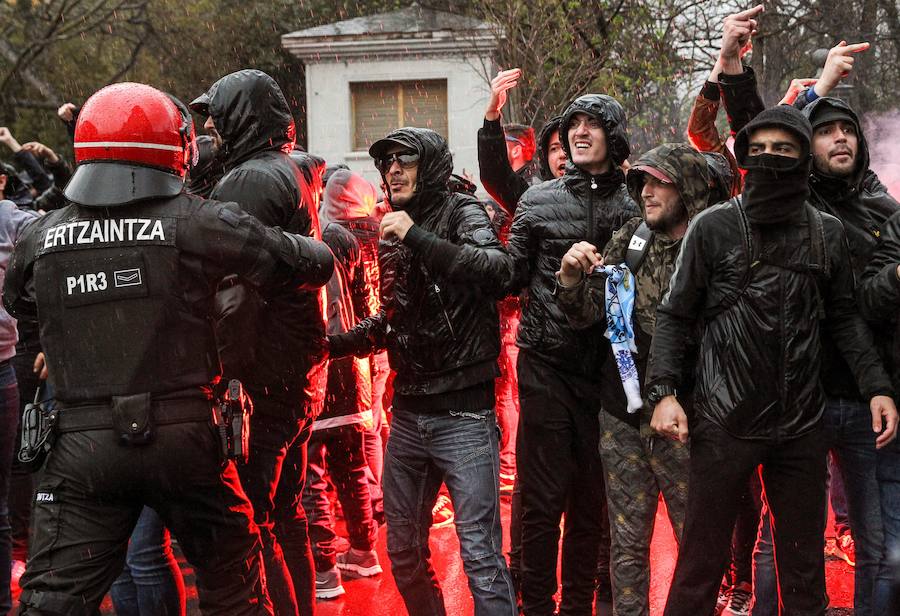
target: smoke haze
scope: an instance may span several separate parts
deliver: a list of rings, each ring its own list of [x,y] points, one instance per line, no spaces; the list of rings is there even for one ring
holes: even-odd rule
[[[867,115],[864,121],[866,138],[870,149],[871,169],[877,173],[882,183],[886,185],[891,195],[900,202],[900,110],[893,110],[885,113]]]

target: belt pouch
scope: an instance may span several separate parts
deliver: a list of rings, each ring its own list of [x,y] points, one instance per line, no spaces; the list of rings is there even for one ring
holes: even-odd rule
[[[152,439],[152,431],[151,395],[149,392],[127,396],[114,396],[111,403],[112,421],[113,428],[122,443],[130,446],[146,444]]]

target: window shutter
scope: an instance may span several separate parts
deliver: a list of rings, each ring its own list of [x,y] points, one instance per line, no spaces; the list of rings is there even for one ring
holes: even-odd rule
[[[403,100],[403,118],[405,125],[428,128],[437,132],[446,138],[448,130],[447,107],[447,80],[427,80],[429,81],[402,82]]]
[[[365,151],[374,142],[401,126],[412,126],[432,129],[446,137],[448,130],[447,105],[447,80],[424,80],[420,81],[365,82],[350,83],[352,112],[354,125],[353,142],[355,151]]]
[[[355,151],[366,151],[372,143],[383,137],[391,131],[397,128],[398,114],[398,89],[395,83],[387,82],[370,82],[366,83],[351,83],[351,94],[354,119],[354,129],[353,142]]]

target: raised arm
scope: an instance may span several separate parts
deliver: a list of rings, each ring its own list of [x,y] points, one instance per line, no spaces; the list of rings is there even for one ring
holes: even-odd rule
[[[526,180],[514,171],[509,162],[506,145],[506,139],[501,122],[501,111],[508,98],[508,90],[516,86],[521,75],[521,70],[517,68],[499,72],[491,82],[491,94],[485,114],[483,127],[478,131],[478,156],[480,179],[486,190],[510,215],[514,213],[518,200],[528,187]]]
[[[765,108],[758,91],[755,75],[752,69],[743,65],[741,58],[750,48],[752,37],[757,31],[758,25],[757,19],[763,11],[763,5],[758,5],[750,9],[730,15],[725,19],[719,59],[722,69],[719,80],[724,106],[727,114],[732,135],[736,135],[740,130]]]

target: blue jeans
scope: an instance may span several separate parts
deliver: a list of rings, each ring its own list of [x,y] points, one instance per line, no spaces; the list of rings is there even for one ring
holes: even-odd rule
[[[119,578],[113,583],[110,592],[117,616],[177,616],[185,614],[185,590],[180,570],[172,552],[170,536],[158,514],[151,508],[145,506],[132,533],[127,552],[125,568]]]
[[[768,506],[764,503],[762,507],[758,538],[753,553],[753,596],[751,616],[778,616],[779,612],[778,586],[775,565],[774,549],[771,528],[770,512]]]
[[[851,531],[847,509],[846,491],[842,475],[840,470],[837,466],[834,455],[829,453],[828,459],[829,479],[829,494],[830,502],[834,515],[834,534],[838,538],[844,534]]]
[[[495,413],[492,409],[478,411],[417,413],[395,409],[385,458],[384,477],[384,507],[387,526],[387,545],[395,581],[411,616],[442,616],[446,614],[441,590],[430,561],[429,532],[432,521],[432,509],[442,482],[446,483],[456,516],[456,528],[464,567],[474,601],[476,616],[516,616],[517,612],[510,575],[503,555],[499,500],[499,437]]]
[[[879,487],[876,477],[876,454],[875,441],[876,435],[872,430],[871,414],[868,403],[857,400],[829,398],[826,403],[824,421],[826,438],[835,463],[844,481],[850,525],[854,539],[856,552],[854,607],[856,616],[874,616],[872,604],[875,585],[884,545]]]
[[[875,587],[874,614],[900,614],[900,440],[896,439],[878,452],[877,475],[881,499],[881,507],[885,544],[885,549]]]
[[[12,538],[8,502],[10,479],[17,435],[19,400],[17,384],[15,373],[9,361],[0,363],[0,614],[7,614],[11,608],[10,575]]]

